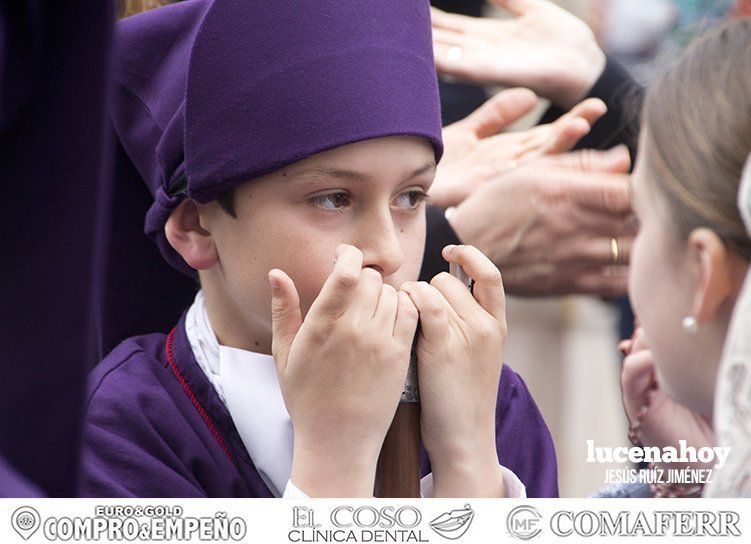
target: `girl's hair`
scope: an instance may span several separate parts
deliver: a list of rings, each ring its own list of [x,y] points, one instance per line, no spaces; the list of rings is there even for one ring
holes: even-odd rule
[[[122,18],[137,14],[151,9],[173,3],[176,0],[118,0],[118,18]]]
[[[751,241],[742,222],[737,205],[739,182],[744,164],[751,150],[751,19],[737,19],[707,33],[692,44],[671,69],[656,79],[647,93],[644,106],[643,122],[650,145],[644,151],[646,164],[668,206],[670,217],[678,236],[685,239],[694,228],[706,227],[717,233],[725,243],[746,259],[751,259]]]

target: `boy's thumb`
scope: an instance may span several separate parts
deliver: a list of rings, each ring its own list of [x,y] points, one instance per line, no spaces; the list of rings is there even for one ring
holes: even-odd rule
[[[302,323],[299,295],[293,282],[282,270],[274,269],[269,272],[268,277],[271,286],[272,298],[271,306],[272,314],[272,352],[279,370],[285,370],[289,353],[292,343]]]

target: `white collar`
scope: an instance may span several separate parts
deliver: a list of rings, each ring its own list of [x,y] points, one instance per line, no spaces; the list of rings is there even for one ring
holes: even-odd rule
[[[293,443],[293,427],[282,397],[274,360],[272,356],[219,345],[206,310],[203,293],[199,291],[186,316],[186,333],[196,360],[226,406],[242,440],[263,480],[275,496],[281,497],[291,474]]]

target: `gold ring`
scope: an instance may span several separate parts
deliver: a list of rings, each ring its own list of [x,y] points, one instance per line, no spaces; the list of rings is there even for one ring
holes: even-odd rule
[[[619,248],[617,240],[614,236],[612,239],[611,237],[611,248],[612,264],[614,265],[618,264],[619,256]]]

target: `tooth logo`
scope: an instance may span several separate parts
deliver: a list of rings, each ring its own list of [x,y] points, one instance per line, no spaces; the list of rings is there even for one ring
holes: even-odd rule
[[[470,505],[466,504],[463,509],[458,509],[442,514],[431,521],[429,525],[437,534],[447,539],[454,540],[458,539],[466,533],[471,524],[475,514]]]
[[[34,508],[26,506],[17,509],[13,514],[11,518],[11,524],[14,529],[24,540],[28,540],[36,531],[39,527],[40,523],[40,515]]]

